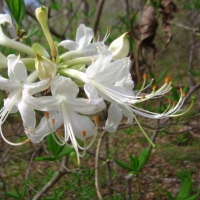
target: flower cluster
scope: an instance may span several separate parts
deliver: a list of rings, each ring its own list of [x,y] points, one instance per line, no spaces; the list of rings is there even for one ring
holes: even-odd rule
[[[136,103],[143,102],[153,98],[161,97],[173,87],[168,76],[163,86],[158,89],[154,86],[150,94],[142,92],[152,84],[146,85],[146,76],[143,77],[144,81],[142,88],[138,91],[134,90],[134,83],[129,72],[131,61],[127,56],[129,51],[129,44],[126,33],[114,40],[108,48],[105,43],[109,35],[109,31],[102,41],[94,39],[94,33],[92,29],[82,24],[78,27],[75,41],[69,40],[64,40],[58,44],[53,41],[48,26],[48,10],[44,7],[36,9],[36,16],[42,28],[48,42],[51,52],[50,56],[48,52],[42,45],[35,43],[30,47],[11,39],[4,35],[1,25],[7,22],[12,25],[11,15],[5,14],[0,14],[0,45],[6,46],[28,55],[27,59],[14,55],[8,55],[7,58],[0,52],[0,68],[8,68],[8,75],[9,79],[0,76],[0,89],[8,92],[8,96],[4,101],[4,105],[0,112],[0,133],[3,139],[8,143],[12,145],[20,145],[29,142],[38,143],[47,135],[52,134],[56,141],[59,145],[72,144],[77,154],[78,163],[80,161],[80,157],[84,155],[86,149],[90,147],[94,140],[98,130],[98,119],[92,116],[106,108],[105,101],[110,103],[108,111],[108,116],[103,129],[113,134],[117,129],[124,115],[127,119],[127,123],[130,124],[135,120],[149,141],[154,145],[150,140],[139,123],[135,115],[140,115],[148,118],[157,119],[179,116],[178,112],[183,104],[185,94],[181,91],[180,98],[176,105],[170,103],[165,112],[159,114],[137,107]],[[13,143],[7,140],[3,134],[2,130],[2,126],[9,114],[19,112],[22,119],[25,133],[29,139],[19,143]],[[35,110],[46,112],[38,125],[36,123]],[[82,98],[78,97],[79,89],[78,85],[84,88],[86,98]],[[58,54],[58,49],[61,45],[69,51],[61,55]],[[50,95],[39,96],[34,94],[39,93],[46,90],[50,91]],[[92,141],[87,146],[86,139],[93,136]],[[79,143],[77,139],[82,140],[84,144],[83,148]],[[63,131],[58,131],[60,127],[63,127]],[[83,149],[83,155],[79,152]],[[29,76],[27,70],[31,72]]]

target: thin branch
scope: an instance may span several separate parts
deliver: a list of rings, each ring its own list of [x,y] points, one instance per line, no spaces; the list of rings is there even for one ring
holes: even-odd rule
[[[131,188],[131,184],[132,178],[135,176],[132,174],[128,174],[130,175],[125,176],[126,184],[126,200],[132,200],[132,196],[131,198],[132,195]]]
[[[100,190],[98,175],[99,175],[99,169],[98,164],[99,166],[99,161],[100,147],[103,139],[106,133],[106,131],[103,131],[100,138],[99,139],[97,146],[96,152],[95,163],[95,185],[97,194],[100,200],[103,200]]]
[[[191,87],[189,92],[186,96],[185,99],[185,103],[195,91],[200,88],[200,84],[198,84],[196,85]]]
[[[67,172],[65,168],[66,163],[68,159],[68,156],[67,156],[63,157],[63,158],[60,169],[59,168],[58,174],[49,181],[36,195],[33,199],[33,200],[37,200],[41,199],[43,195],[57,183]]]
[[[175,25],[176,26],[184,29],[190,31],[194,34],[198,36],[200,36],[199,30],[200,31],[198,28],[190,27],[184,25],[179,23],[176,23],[172,21],[171,21],[167,23],[170,23],[168,24]]]
[[[29,165],[27,169],[26,176],[26,180],[28,180],[31,168],[34,157],[35,157],[39,150],[41,150],[42,146],[42,144],[39,148],[34,151],[29,162]]]
[[[112,185],[111,176],[112,171],[111,170],[110,162],[106,162],[106,170],[107,174],[106,172],[107,178],[107,183],[109,187],[109,195],[111,199],[113,195]],[[105,158],[108,158],[109,156],[109,138],[107,134],[105,137]]]
[[[105,1],[106,0],[99,0],[98,3],[97,7],[96,14],[94,21],[94,26],[93,27],[94,33],[96,33],[98,29],[99,23],[101,16],[101,15]]]

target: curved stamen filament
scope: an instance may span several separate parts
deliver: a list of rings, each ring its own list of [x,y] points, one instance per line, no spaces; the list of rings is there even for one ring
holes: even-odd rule
[[[142,132],[146,138],[152,146],[154,149],[156,146],[151,140],[146,133],[140,124],[136,117],[133,113],[132,111],[131,113],[131,111],[128,107],[124,105],[124,106],[132,115],[139,127]]]
[[[3,134],[1,126],[0,127],[0,134],[4,141],[8,144],[14,146],[19,146],[30,142],[30,139],[27,139],[22,142],[16,143],[11,142],[6,139]]]

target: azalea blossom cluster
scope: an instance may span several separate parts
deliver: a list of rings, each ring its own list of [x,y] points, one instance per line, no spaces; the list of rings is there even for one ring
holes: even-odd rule
[[[164,113],[156,113],[136,107],[136,104],[154,98],[161,97],[172,89],[172,84],[169,77],[165,78],[165,83],[158,89],[154,86],[151,93],[145,93],[142,91],[152,84],[146,85],[146,76],[143,77],[144,81],[142,88],[138,91],[134,90],[134,83],[129,72],[131,61],[127,56],[129,51],[129,44],[126,33],[115,40],[107,47],[105,43],[109,35],[109,31],[103,40],[95,39],[93,30],[83,24],[78,27],[75,41],[67,39],[59,43],[53,42],[48,26],[48,10],[44,7],[36,9],[36,16],[42,28],[48,42],[51,54],[39,43],[35,43],[30,47],[7,37],[4,33],[1,26],[5,23],[12,25],[12,20],[9,14],[0,14],[0,45],[9,47],[26,54],[27,58],[22,58],[18,55],[9,55],[6,57],[0,52],[0,68],[8,68],[8,79],[0,76],[0,89],[8,92],[8,96],[4,101],[4,105],[0,112],[0,133],[3,139],[8,143],[12,145],[20,145],[29,142],[38,143],[47,135],[52,134],[56,141],[60,145],[72,145],[77,154],[78,163],[80,162],[79,157],[84,156],[86,150],[92,145],[98,130],[98,119],[92,116],[106,108],[105,101],[110,103],[108,111],[108,117],[103,128],[108,132],[115,133],[124,115],[127,119],[127,123],[132,124],[133,120],[137,122],[143,132],[149,141],[154,145],[150,140],[142,128],[135,115],[139,115],[153,119],[159,119],[178,116],[184,114],[189,108],[183,113],[177,113],[183,104],[185,95],[181,90],[180,99],[176,104],[170,103]],[[19,112],[23,121],[24,131],[28,139],[22,142],[14,143],[8,140],[4,135],[2,131],[2,126],[10,113],[15,113]],[[36,124],[35,110],[41,111],[45,113],[38,124]],[[83,87],[86,98],[78,97],[79,87]],[[68,50],[59,56],[58,50],[61,46]],[[50,95],[34,95],[45,91],[50,91]],[[86,139],[92,136],[93,138],[89,144],[86,143]],[[81,140],[85,143],[82,147],[77,140]],[[61,126],[64,131],[59,131]]]

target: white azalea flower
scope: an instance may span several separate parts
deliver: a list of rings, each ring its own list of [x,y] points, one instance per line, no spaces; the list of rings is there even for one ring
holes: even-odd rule
[[[2,30],[1,25],[7,22],[8,23],[11,25],[12,25],[12,21],[10,15],[8,14],[0,14],[0,45],[6,46],[13,49],[20,51],[32,56],[35,56],[35,54],[32,48],[29,47],[19,42],[13,40],[4,35],[3,31]]]
[[[26,68],[22,61],[21,61],[19,56],[11,55],[9,55],[7,59],[8,61],[8,75],[9,79],[4,78],[0,75],[0,89],[8,92],[8,96],[6,100],[4,100],[4,106],[0,111],[0,129],[2,125],[5,121],[9,113],[15,113],[19,111],[21,115],[23,123],[25,129],[30,130],[34,129],[36,120],[35,117],[35,113],[33,109],[23,102],[22,97],[22,89],[26,89],[32,94],[39,92],[46,89],[49,85],[49,81],[48,80],[42,81],[35,83],[29,83],[34,81],[37,77],[35,73],[35,72],[28,77]],[[2,135],[2,130],[0,130],[2,136],[4,138],[3,133]],[[6,139],[5,140],[8,142]]]
[[[133,118],[136,120],[135,113],[148,118],[158,119],[177,116],[175,113],[179,111],[184,101],[184,95],[182,92],[178,103],[174,106],[169,105],[168,109],[162,114],[147,111],[133,105],[150,99],[155,98],[162,96],[166,93],[171,90],[172,86],[169,78],[167,77],[165,82],[163,86],[157,90],[153,86],[153,90],[150,94],[142,93],[146,83],[146,77],[144,77],[144,83],[140,91],[133,91],[134,84],[130,77],[129,69],[130,63],[129,58],[126,58],[112,62],[112,54],[105,48],[99,48],[99,58],[90,65],[87,69],[85,73],[71,69],[65,69],[60,71],[61,73],[63,72],[70,76],[85,82],[84,88],[91,101],[94,102],[93,97],[97,95],[96,93],[111,103],[111,105],[108,111],[108,119],[106,123],[105,129],[110,132],[114,133],[116,130],[122,118],[122,114],[127,117],[129,122],[132,122]]]
[[[94,37],[94,33],[92,29],[88,27],[87,28],[84,24],[80,24],[77,30],[76,37],[76,41],[69,40],[65,40],[60,43],[59,42],[59,46],[63,46],[65,48],[69,50],[70,51],[60,56],[60,58],[66,59],[70,58],[74,58],[80,56],[89,56],[98,54],[97,48],[95,47],[100,46],[104,46],[104,42],[105,42],[109,35],[109,33],[108,32],[102,42],[99,42],[99,41],[91,43],[91,42]]]
[[[102,98],[98,100],[99,105],[93,105],[88,102],[88,99],[80,98],[76,98],[78,94],[79,89],[75,83],[69,78],[64,77],[57,75],[52,81],[50,85],[52,96],[41,97],[37,98],[32,97],[25,89],[24,92],[24,101],[35,109],[43,111],[48,111],[50,114],[50,118],[55,120],[55,125],[48,125],[52,122],[47,122],[43,119],[38,127],[32,132],[26,132],[28,136],[32,142],[39,142],[47,135],[54,131],[63,124],[65,133],[63,138],[59,137],[61,144],[65,143],[70,139],[75,150],[77,154],[78,161],[79,163],[79,156],[81,156],[78,149],[85,149],[80,146],[77,141],[76,137],[81,140],[85,140],[85,138],[95,135],[97,131],[97,128],[90,119],[90,118],[82,115],[88,115],[97,113],[105,108],[105,104]]]

